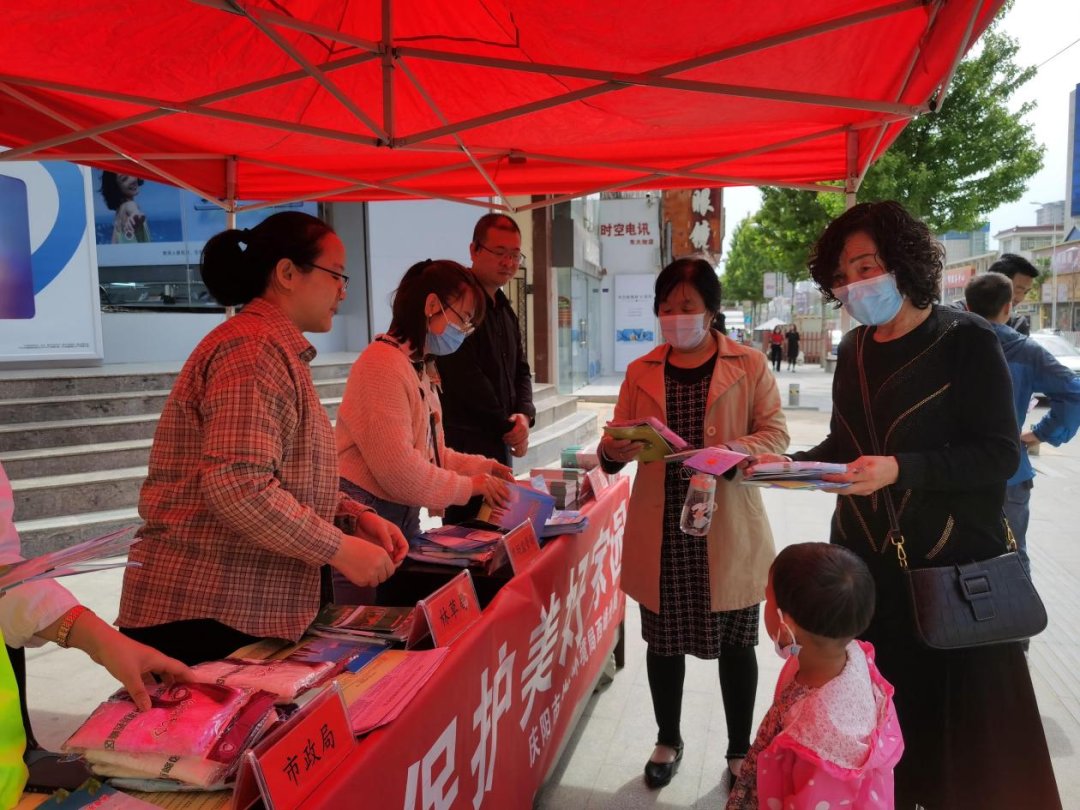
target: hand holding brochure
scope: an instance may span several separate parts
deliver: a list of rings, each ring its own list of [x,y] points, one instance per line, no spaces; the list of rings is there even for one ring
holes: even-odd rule
[[[637,458],[641,461],[657,461],[674,452],[687,449],[687,442],[653,416],[640,419],[635,419],[609,422],[603,429],[605,433],[615,438],[642,442],[645,446]]]
[[[714,475],[721,475],[733,468],[746,459],[748,455],[720,447],[713,446],[702,449],[683,459],[683,465],[698,471]],[[675,454],[680,457],[684,454]]]
[[[122,560],[107,563],[99,562],[104,559],[123,556],[138,539],[132,536],[136,527],[131,526],[60,550],[6,565],[0,565],[0,594],[23,583],[119,567],[126,567],[128,563]]]
[[[750,472],[744,479],[745,484],[791,489],[822,490],[837,490],[849,487],[848,483],[837,483],[823,480],[822,476],[828,474],[841,474],[847,472],[847,465],[822,462],[802,462],[784,461],[758,464],[750,468]]]

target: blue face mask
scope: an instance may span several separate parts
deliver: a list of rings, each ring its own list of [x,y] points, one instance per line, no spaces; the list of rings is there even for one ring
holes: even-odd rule
[[[448,319],[445,315],[445,310],[440,303],[447,326],[441,334],[435,334],[429,330],[425,340],[425,353],[437,356],[444,356],[452,354],[459,349],[467,336],[466,332]]]
[[[857,321],[868,326],[883,325],[894,319],[902,307],[903,298],[897,287],[895,278],[891,273],[885,272],[878,276],[855,282],[833,290],[833,294]]]

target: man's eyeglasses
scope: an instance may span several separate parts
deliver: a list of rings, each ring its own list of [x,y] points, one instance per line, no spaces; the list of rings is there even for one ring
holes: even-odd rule
[[[460,328],[467,337],[475,331],[475,327],[471,320],[466,318],[460,313],[448,302],[443,305],[452,312],[453,312],[460,322]]]
[[[347,288],[349,283],[350,277],[346,274],[340,273],[315,263],[309,263],[309,266],[323,271],[333,276],[341,282],[343,290]]]
[[[478,249],[488,252],[501,262],[511,260],[514,264],[520,268],[525,266],[526,255],[519,250],[515,250],[507,251],[505,248],[491,249],[481,243],[477,243]]]

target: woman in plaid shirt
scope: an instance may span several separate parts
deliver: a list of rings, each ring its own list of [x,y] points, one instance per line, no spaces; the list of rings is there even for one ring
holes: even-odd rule
[[[408,550],[400,530],[340,493],[333,429],[312,382],[309,365],[316,352],[302,332],[328,332],[347,285],[344,245],[328,225],[299,211],[274,214],[252,230],[227,230],[213,237],[204,247],[201,271],[205,285],[219,303],[244,309],[208,334],[189,357],[171,392],[157,428],[138,509],[145,522],[129,558],[142,566],[126,570],[117,625],[128,635],[189,664],[220,658],[260,637],[298,640],[320,608],[320,567],[330,564],[359,586],[373,586],[389,578]],[[355,518],[354,536],[335,527],[334,519],[344,514]]]

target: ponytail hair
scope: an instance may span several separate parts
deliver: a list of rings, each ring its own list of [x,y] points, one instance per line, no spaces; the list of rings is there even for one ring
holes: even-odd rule
[[[224,306],[238,306],[248,303],[265,292],[274,268],[281,259],[288,258],[304,272],[311,272],[311,265],[321,252],[321,241],[334,230],[321,219],[299,211],[287,211],[272,215],[252,229],[231,229],[220,232],[208,240],[202,251],[200,273],[208,291],[218,303]]]

